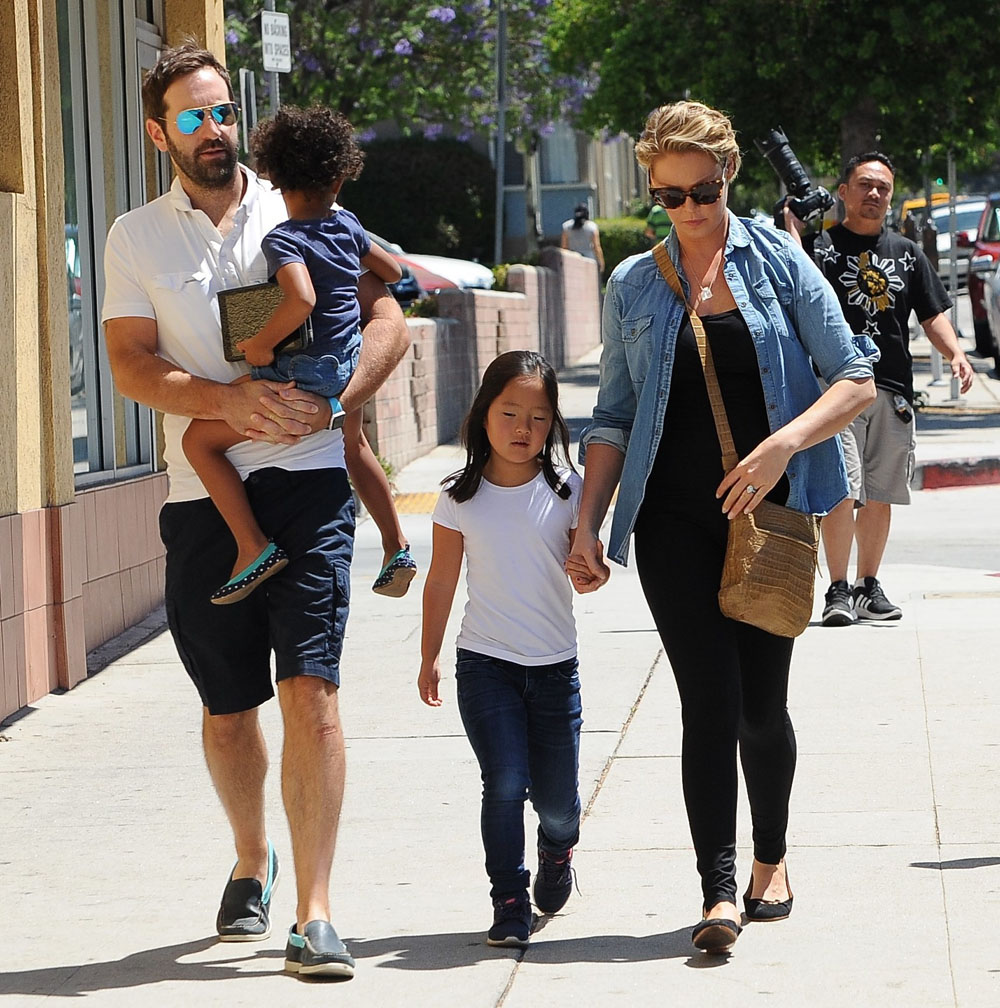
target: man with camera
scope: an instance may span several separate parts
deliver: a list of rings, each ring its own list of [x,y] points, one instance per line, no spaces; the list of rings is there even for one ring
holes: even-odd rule
[[[838,296],[847,321],[854,333],[872,338],[882,354],[873,371],[879,397],[840,434],[848,469],[850,496],[823,518],[821,530],[832,583],[826,593],[822,621],[825,626],[844,626],[857,622],[899,620],[903,611],[888,600],[877,578],[890,527],[891,505],[910,503],[909,483],[914,469],[913,374],[909,338],[909,317],[912,310],[933,346],[947,359],[963,393],[971,387],[973,372],[946,313],[952,305],[942,283],[919,246],[884,225],[894,189],[894,169],[889,157],[876,151],[851,157],[837,192],[844,206],[844,221],[804,241]],[[784,211],[785,228],[798,240],[804,224],[786,204]],[[853,587],[846,579],[853,541],[857,541],[857,571]]]

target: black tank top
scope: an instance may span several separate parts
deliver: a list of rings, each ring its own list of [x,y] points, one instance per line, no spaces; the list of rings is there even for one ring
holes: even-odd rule
[[[638,521],[666,511],[695,513],[707,508],[721,515],[721,501],[716,500],[715,491],[723,476],[721,453],[702,366],[690,320],[685,318],[678,336],[661,441],[647,483]],[[740,311],[736,309],[702,317],[738,457],[743,458],[770,434],[758,361],[752,338]],[[785,475],[766,497],[782,505],[787,501],[789,486]]]

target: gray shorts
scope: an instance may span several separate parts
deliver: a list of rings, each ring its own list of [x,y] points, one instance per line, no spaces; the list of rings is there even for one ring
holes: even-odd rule
[[[915,465],[915,420],[905,424],[896,414],[893,403],[893,394],[878,387],[876,401],[864,411],[840,434],[849,481],[849,497],[863,505],[868,499],[889,504],[910,504],[910,487]]]

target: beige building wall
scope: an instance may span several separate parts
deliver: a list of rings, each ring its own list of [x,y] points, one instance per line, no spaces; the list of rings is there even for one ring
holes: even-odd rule
[[[56,0],[0,0],[0,213],[0,431],[0,617],[0,720],[54,689],[72,687],[87,676],[87,652],[137,622],[162,600],[163,562],[155,518],[166,492],[166,478],[158,473],[77,492],[75,488],[69,385],[68,319],[64,241],[64,173]],[[222,0],[163,0],[167,44],[190,35],[224,55]],[[112,78],[112,10],[117,2],[124,17],[135,17],[135,0],[102,0],[96,5],[99,57],[100,91],[108,109],[121,82]],[[116,214],[114,157],[106,157],[103,184],[110,218]],[[117,124],[103,116],[103,143],[111,151]]]

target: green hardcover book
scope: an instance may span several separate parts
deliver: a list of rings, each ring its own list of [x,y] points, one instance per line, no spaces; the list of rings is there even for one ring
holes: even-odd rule
[[[244,361],[244,355],[235,348],[235,344],[254,336],[270,317],[281,298],[281,288],[276,283],[266,282],[252,285],[222,290],[218,295],[224,357],[230,362]],[[276,352],[286,352],[304,349],[312,343],[312,333],[311,320],[307,319],[305,323],[292,333],[275,348]]]

